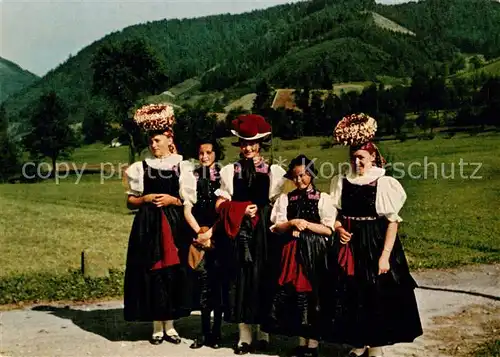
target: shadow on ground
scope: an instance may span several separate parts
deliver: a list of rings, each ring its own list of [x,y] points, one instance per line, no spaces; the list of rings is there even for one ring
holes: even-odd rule
[[[83,330],[100,336],[110,341],[128,341],[132,342],[137,341],[145,341],[149,340],[151,332],[151,323],[144,323],[128,322],[123,319],[123,309],[119,308],[115,309],[98,309],[94,310],[74,309],[68,307],[38,306],[31,309],[35,311],[46,312],[60,318],[70,320],[77,326]],[[268,351],[258,351],[254,354],[286,356],[290,352],[297,342],[298,339],[272,335],[270,346]],[[200,333],[200,316],[196,315],[192,315],[176,321],[175,326],[181,337],[192,340]],[[228,324],[224,323],[222,329],[222,346],[231,349],[238,339],[238,329],[236,324]],[[328,344],[322,344],[320,350],[320,356],[339,357],[347,356],[348,351],[345,347]]]

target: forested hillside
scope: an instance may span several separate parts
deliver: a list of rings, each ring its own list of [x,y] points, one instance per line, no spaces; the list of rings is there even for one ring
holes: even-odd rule
[[[232,88],[249,92],[254,90],[255,84],[264,79],[276,87],[296,87],[329,88],[336,82],[375,80],[381,75],[410,78],[418,72],[434,73],[442,70],[443,64],[447,62],[450,74],[461,68],[462,53],[482,53],[487,57],[500,55],[500,5],[491,0],[429,0],[395,6],[376,5],[374,0],[314,0],[279,6],[237,15],[226,14],[193,19],[155,21],[129,27],[109,35],[93,43],[51,71],[41,80],[6,102],[6,112],[11,123],[20,121],[30,114],[24,110],[47,90],[53,90],[68,104],[71,121],[82,121],[84,108],[102,101],[93,99],[91,60],[101,45],[136,39],[144,40],[164,63],[169,80],[165,89],[194,76],[200,77],[202,92]],[[372,10],[405,27],[416,34],[396,32],[377,26]]]

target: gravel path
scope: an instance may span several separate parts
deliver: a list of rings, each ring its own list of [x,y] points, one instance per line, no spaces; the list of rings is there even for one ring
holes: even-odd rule
[[[230,325],[223,325],[224,347],[216,351],[205,347],[195,351],[188,348],[199,327],[199,316],[195,315],[177,322],[176,328],[184,338],[182,343],[176,346],[166,343],[156,346],[150,345],[147,341],[150,331],[150,324],[133,324],[123,321],[121,300],[94,304],[69,306],[53,304],[32,306],[21,309],[0,312],[0,356],[46,357],[93,356],[160,356],[164,357],[201,356],[205,357],[234,356],[230,345],[237,340],[237,327]],[[477,344],[498,336],[500,328],[500,264],[463,267],[459,269],[423,271],[413,274],[420,287],[416,292],[425,334],[411,344],[402,344],[386,348],[385,357],[429,356],[468,356]],[[292,339],[272,336],[272,350],[265,354],[272,356],[283,356],[296,342]],[[339,357],[346,355],[346,349],[341,346],[321,345],[320,356]]]

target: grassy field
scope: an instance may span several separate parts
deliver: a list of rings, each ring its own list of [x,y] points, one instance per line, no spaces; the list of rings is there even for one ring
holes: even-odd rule
[[[450,77],[450,78],[457,77],[470,79],[472,77],[481,73],[483,73],[490,76],[499,76],[500,74],[500,58],[495,59],[491,60],[482,67],[475,69],[463,71],[451,76]]]
[[[401,214],[405,220],[401,227],[401,236],[412,267],[417,268],[449,267],[464,264],[500,261],[500,154],[500,135],[496,133],[474,135],[460,134],[448,139],[441,137],[427,141],[409,140],[405,142],[384,141],[380,145],[390,162],[398,163],[396,171],[408,194],[408,200]],[[112,268],[123,269],[129,233],[133,218],[125,207],[125,195],[120,173],[116,172],[112,178],[101,179],[100,174],[84,175],[77,185],[75,175],[59,181],[59,185],[52,181],[28,184],[0,184],[0,204],[2,208],[0,219],[0,276],[11,276],[22,273],[34,272],[63,273],[79,267],[81,250],[89,249],[102,253],[103,263]],[[317,159],[316,163],[322,168],[324,177],[317,182],[320,189],[327,190],[333,169],[348,157],[345,148],[335,147],[324,149],[320,146],[331,139],[325,138],[303,138],[299,140],[287,141],[275,140],[274,159],[283,158],[285,165],[300,152]],[[127,163],[127,147],[108,148],[98,144],[76,150],[71,162],[79,166],[85,164],[94,166]],[[224,139],[227,149],[225,163],[237,158],[237,148],[228,145],[233,139]],[[464,163],[461,174],[460,159]],[[451,175],[453,170],[454,178],[442,177]],[[480,163],[479,171],[474,173]]]

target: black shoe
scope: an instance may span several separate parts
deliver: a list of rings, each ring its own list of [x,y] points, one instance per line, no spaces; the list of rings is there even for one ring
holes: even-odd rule
[[[220,334],[219,335],[215,335],[211,336],[210,343],[208,344],[211,348],[215,349],[219,349],[221,346],[221,339],[222,341]]]
[[[258,343],[257,344],[256,349],[260,351],[267,351],[269,347],[269,342],[265,340],[260,340],[256,342]]]
[[[242,343],[241,345],[237,345],[234,349],[234,354],[241,355],[251,353],[253,350],[251,346],[247,343]]]
[[[149,341],[150,343],[154,345],[158,345],[162,343],[163,341],[163,336],[152,336],[150,340]]]
[[[304,352],[303,357],[318,357],[318,348],[306,348]]]
[[[176,344],[180,344],[181,342],[181,338],[177,335],[170,336],[166,335],[164,335],[164,340],[171,343]]]
[[[352,351],[349,352],[348,357],[368,357],[368,348],[366,348],[364,352],[362,353],[364,354],[358,355]]]
[[[203,346],[207,346],[210,344],[209,339],[207,336],[202,337],[196,338],[190,346],[191,349],[198,349],[202,347]]]
[[[297,346],[290,352],[289,357],[304,357],[304,353],[306,352],[307,348],[306,346]]]

